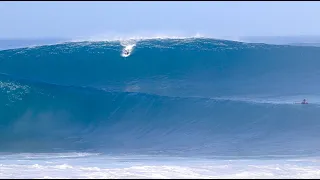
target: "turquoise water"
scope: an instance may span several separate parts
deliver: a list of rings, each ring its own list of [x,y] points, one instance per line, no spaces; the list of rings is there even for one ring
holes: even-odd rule
[[[239,161],[251,159],[250,163],[266,163],[271,166],[276,162],[285,162],[292,158],[317,158],[320,146],[318,140],[320,123],[318,119],[320,112],[319,83],[320,73],[319,66],[320,48],[278,45],[254,44],[205,38],[187,38],[185,39],[159,39],[99,42],[71,42],[49,45],[4,50],[0,51],[0,151],[22,161],[21,167],[31,167],[35,164],[45,167],[45,159],[24,161],[22,155],[26,153],[33,157],[46,154],[52,159],[58,154],[79,153],[99,155],[81,157],[71,165],[71,160],[61,158],[56,161],[59,166],[65,164],[75,167],[95,167],[106,170],[114,168],[118,161],[130,163],[135,157],[144,166],[158,167],[159,157],[167,157],[168,161],[162,163],[160,167],[168,165],[192,168],[193,158],[197,158],[204,162],[224,166],[228,160]],[[9,168],[17,162],[7,159],[0,160],[1,168]],[[120,158],[111,162],[112,166],[106,167],[98,163],[112,157]],[[122,50],[128,46],[133,47],[129,57],[121,57]],[[202,171],[191,177],[215,177]],[[238,165],[239,171],[248,172],[247,165]],[[305,98],[309,101],[309,105],[302,105],[298,103]],[[60,174],[64,177],[79,177],[75,174]],[[180,158],[187,158],[188,163],[180,164]],[[1,177],[19,177],[14,175],[0,174]],[[139,166],[127,164],[119,169]],[[77,164],[82,159],[92,164]],[[289,177],[284,174],[273,174],[277,177]],[[201,168],[199,164],[194,163],[195,168]],[[125,160],[129,154],[132,160]],[[176,174],[168,177],[181,177]],[[259,174],[264,177],[272,177],[268,175]],[[149,157],[148,161],[140,157]],[[290,161],[290,167],[296,165]]]

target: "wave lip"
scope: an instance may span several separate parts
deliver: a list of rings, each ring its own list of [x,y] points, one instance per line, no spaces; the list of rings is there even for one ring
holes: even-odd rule
[[[184,36],[178,35],[170,35],[158,34],[146,36],[147,35],[127,35],[109,36],[105,36],[105,35],[93,37],[85,38],[74,39],[70,41],[72,42],[79,42],[88,41],[95,42],[104,41],[108,42],[119,41],[132,41],[151,40],[160,40],[179,39],[184,39],[203,38],[212,38],[209,36],[201,35],[200,33],[196,33],[195,35]]]

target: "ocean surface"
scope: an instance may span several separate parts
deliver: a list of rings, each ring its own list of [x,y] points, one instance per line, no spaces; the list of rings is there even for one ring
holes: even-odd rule
[[[320,178],[320,173],[320,60],[320,47],[304,46],[276,45],[257,43],[248,43],[207,38],[152,38],[150,39],[133,39],[114,41],[72,41],[47,45],[2,48],[0,55],[0,178]],[[299,104],[304,98],[308,101],[308,105]],[[124,48],[130,54],[126,57],[123,53]]]

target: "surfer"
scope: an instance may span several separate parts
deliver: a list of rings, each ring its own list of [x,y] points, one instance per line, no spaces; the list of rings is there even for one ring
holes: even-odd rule
[[[300,103],[303,104],[307,104],[309,103],[305,100],[307,99],[302,99],[304,100]]]
[[[124,54],[127,55],[129,54],[129,51],[128,50],[124,50]]]

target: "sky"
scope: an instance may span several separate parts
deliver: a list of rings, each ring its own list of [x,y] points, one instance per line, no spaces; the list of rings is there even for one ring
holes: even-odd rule
[[[307,35],[320,35],[320,2],[230,2],[201,2],[197,1],[191,2],[160,2],[97,2],[84,1],[74,2],[2,2],[0,4],[0,38],[78,38],[124,36],[152,36],[156,35],[181,36],[190,36],[198,34],[205,36],[216,37],[264,36],[284,36]]]

